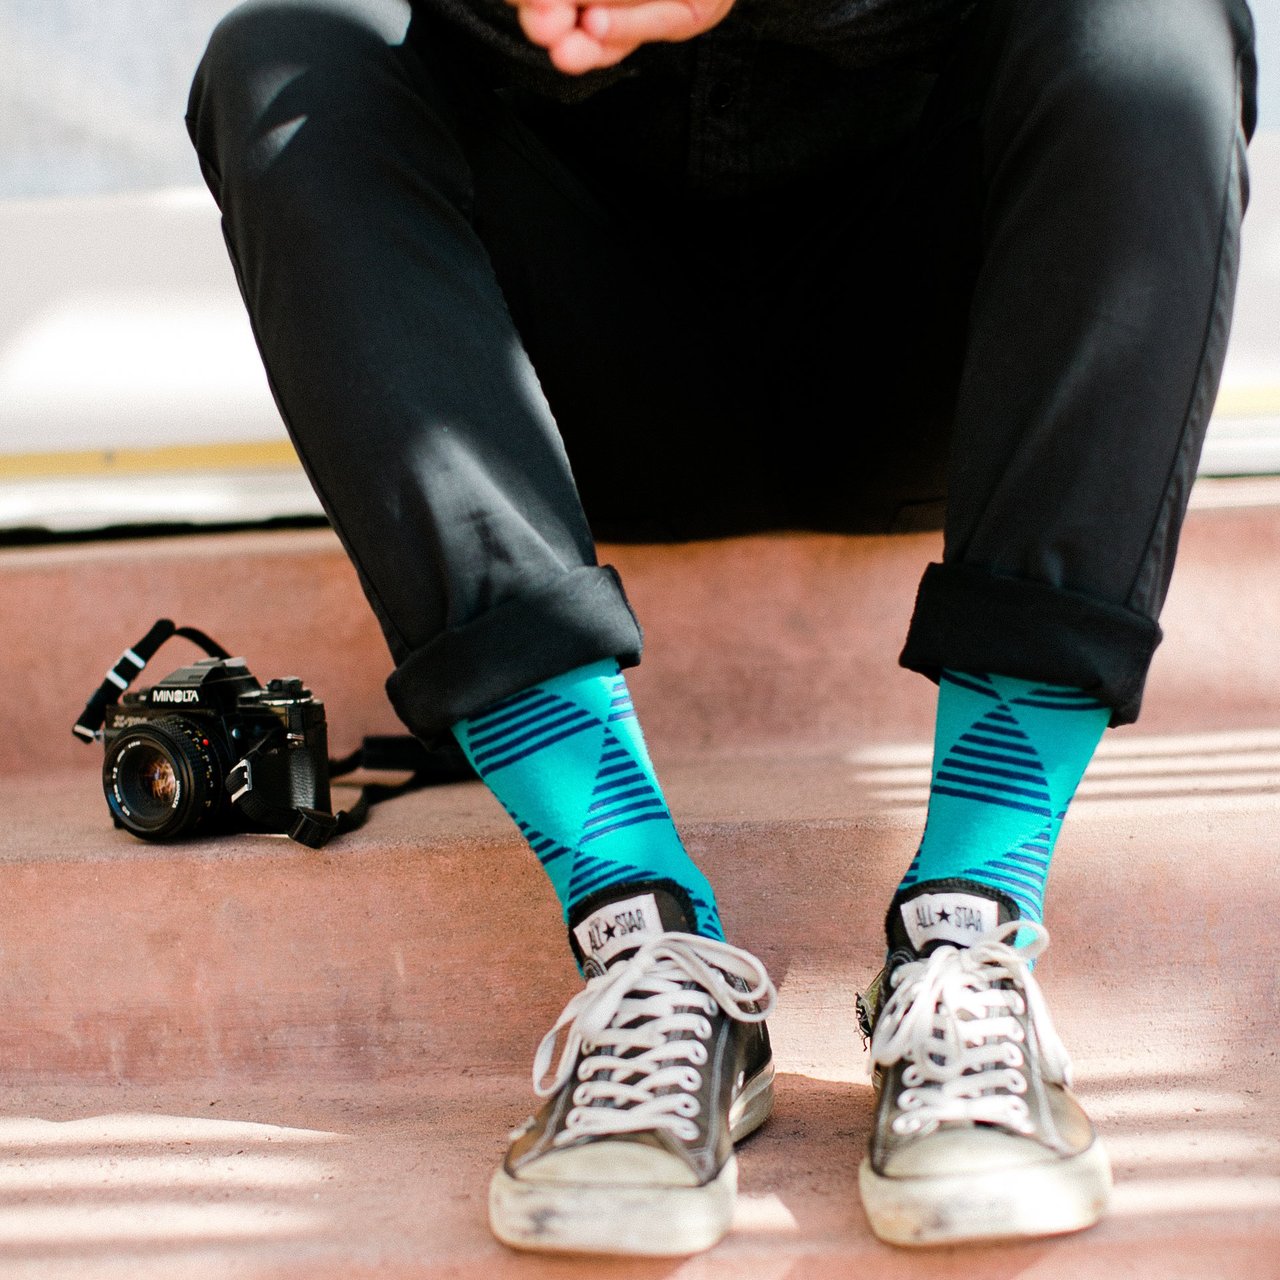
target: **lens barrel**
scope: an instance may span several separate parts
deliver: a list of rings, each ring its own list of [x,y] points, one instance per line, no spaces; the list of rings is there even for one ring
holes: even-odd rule
[[[173,839],[192,834],[221,811],[225,804],[224,771],[211,740],[198,724],[178,716],[168,716],[124,729],[108,746],[103,763],[103,787],[110,809],[121,825],[139,837],[155,840]]]

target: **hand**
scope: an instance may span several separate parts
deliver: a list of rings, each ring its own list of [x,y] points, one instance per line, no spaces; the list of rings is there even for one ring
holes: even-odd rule
[[[555,67],[573,75],[616,64],[645,42],[682,42],[709,30],[725,17],[735,0],[594,0],[581,6],[570,0],[507,0],[516,6],[523,31],[532,42],[546,48]]]

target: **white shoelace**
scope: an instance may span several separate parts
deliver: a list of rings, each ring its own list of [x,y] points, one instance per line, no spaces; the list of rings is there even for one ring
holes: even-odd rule
[[[877,1021],[871,1047],[873,1061],[886,1067],[906,1059],[894,1130],[901,1134],[926,1134],[945,1121],[985,1122],[1025,1133],[1032,1132],[1025,1095],[1027,1088],[1024,1025],[1018,1020],[1027,1013],[1039,1045],[1044,1078],[1069,1084],[1071,1065],[1028,964],[1048,946],[1048,930],[1033,921],[1014,921],[998,927],[967,948],[941,947],[925,959],[901,965],[892,975],[893,991]],[[1022,930],[1032,935],[1029,940],[1013,947],[1005,941]]]
[[[698,1091],[713,1029],[709,1018],[718,1008],[739,1022],[762,1022],[772,1008],[777,994],[761,962],[750,953],[718,941],[684,933],[665,933],[646,940],[630,958],[593,979],[567,1005],[538,1048],[533,1067],[534,1091],[548,1097],[564,1085],[582,1049],[572,1107],[555,1141],[558,1146],[582,1137],[665,1129],[688,1141],[697,1140]],[[569,1027],[554,1073],[546,1079],[558,1037],[565,1027]],[[741,991],[730,985],[726,975],[743,980],[748,990]]]

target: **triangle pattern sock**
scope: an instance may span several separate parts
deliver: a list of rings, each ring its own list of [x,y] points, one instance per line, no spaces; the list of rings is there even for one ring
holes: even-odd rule
[[[901,892],[926,881],[961,878],[997,889],[1013,898],[1025,918],[1041,921],[1050,861],[1065,813],[1110,718],[1110,708],[1078,689],[1047,685],[996,675],[975,675],[945,671],[940,682],[928,817],[921,845],[899,888]]]
[[[542,682],[454,725],[453,733],[485,783],[508,812],[546,870],[567,918],[572,908],[588,896],[641,881],[670,880],[685,889],[694,907],[698,933],[722,940],[723,935],[712,889],[683,847],[655,775],[624,676],[611,658]]]

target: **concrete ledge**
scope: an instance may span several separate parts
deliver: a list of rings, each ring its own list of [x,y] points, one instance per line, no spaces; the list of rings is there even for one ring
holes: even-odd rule
[[[311,1083],[416,1078],[425,1067],[508,1072],[526,1070],[534,1045],[577,983],[550,885],[495,801],[478,782],[415,793],[375,809],[367,826],[315,852],[271,836],[226,836],[172,845],[147,844],[111,827],[95,776],[82,772],[57,778],[10,780],[11,803],[0,845],[1,1065],[6,1081],[307,1078]],[[1231,771],[1198,744],[1148,740],[1162,785],[1152,797],[1150,763],[1120,751],[1098,760],[1098,779],[1081,793],[1055,862],[1050,921],[1058,943],[1044,971],[1067,997],[1059,1017],[1084,1055],[1119,1072],[1138,1061],[1197,1071],[1217,1053],[1274,1065],[1275,946],[1259,945],[1258,922],[1280,917],[1280,873],[1266,832],[1280,815],[1274,743],[1259,772]],[[760,953],[786,992],[778,1031],[796,1063],[842,1079],[862,1078],[849,1000],[882,961],[882,912],[919,839],[927,765],[905,765],[901,748],[820,764],[789,759],[672,766],[664,770],[667,794],[690,849],[716,886],[730,936]]]
[[[664,547],[603,546],[600,558],[619,567],[646,630],[646,659],[630,680],[654,750],[681,757],[708,752],[826,755],[860,742],[916,738],[930,731],[933,697],[929,683],[895,666],[920,574],[941,548],[931,534],[872,539],[796,534]],[[93,766],[90,750],[71,736],[69,726],[108,665],[160,615],[203,628],[248,660],[260,677],[300,674],[326,703],[335,753],[353,747],[364,734],[400,730],[382,689],[390,659],[353,573],[332,533],[316,531],[211,536],[0,551],[0,625],[10,679],[0,689],[0,721],[14,728],[0,738],[0,775]],[[1167,636],[1153,667],[1142,727],[1163,731],[1267,725],[1280,720],[1280,587],[1280,505],[1196,510],[1188,519],[1178,571],[1163,621]],[[143,681],[154,681],[189,657],[191,649],[177,640],[158,656]]]

